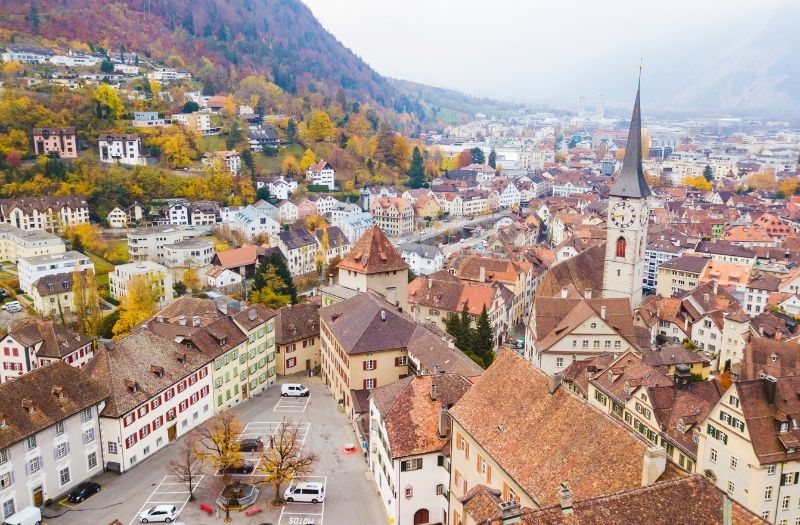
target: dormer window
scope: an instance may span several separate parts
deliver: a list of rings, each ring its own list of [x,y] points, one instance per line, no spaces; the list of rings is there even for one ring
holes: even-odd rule
[[[789,425],[788,421],[784,421],[780,423],[780,432],[788,432],[789,426]]]
[[[685,433],[686,431],[686,426],[683,420],[679,420],[677,424],[677,430],[682,433]]]

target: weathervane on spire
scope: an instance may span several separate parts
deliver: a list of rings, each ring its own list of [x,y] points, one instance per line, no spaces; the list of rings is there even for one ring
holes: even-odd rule
[[[641,80],[643,65],[643,57],[640,57],[639,77],[639,85],[641,81]]]

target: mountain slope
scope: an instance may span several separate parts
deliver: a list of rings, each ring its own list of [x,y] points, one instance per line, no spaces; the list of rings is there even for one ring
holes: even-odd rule
[[[203,81],[208,92],[220,92],[230,89],[235,79],[254,73],[263,74],[291,93],[301,93],[309,86],[331,96],[341,87],[352,97],[362,100],[372,99],[387,107],[407,103],[396,89],[322,27],[308,8],[299,0],[6,0],[0,3],[0,29],[6,29],[16,41],[25,41],[31,36],[48,41],[87,42],[96,47],[142,52],[160,61],[180,65],[182,60]]]

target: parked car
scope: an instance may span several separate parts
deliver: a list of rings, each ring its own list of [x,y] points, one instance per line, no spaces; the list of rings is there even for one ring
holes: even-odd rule
[[[308,388],[300,384],[287,383],[282,385],[281,390],[281,395],[284,397],[302,397],[309,396],[310,392]]]
[[[169,523],[175,520],[177,516],[177,508],[172,505],[163,504],[152,507],[141,512],[139,516],[140,523],[159,522],[164,522]]]
[[[17,301],[10,301],[4,305],[5,310],[12,313],[21,312],[23,309],[22,304]]]
[[[253,463],[248,461],[244,461],[241,465],[237,466],[227,467],[221,470],[221,474],[250,474],[254,471],[255,467]]]
[[[256,452],[262,450],[264,445],[260,439],[243,439],[239,441],[239,447],[240,451],[245,452]]]
[[[101,490],[100,484],[93,482],[83,482],[78,485],[69,493],[68,500],[73,503],[79,503],[83,501]]]
[[[8,297],[9,297],[9,295],[8,291],[3,288],[0,288],[0,299],[4,299]]]
[[[3,525],[41,525],[42,521],[42,517],[41,510],[37,507],[30,506],[22,509],[14,514],[9,516],[2,521]]]
[[[304,483],[300,483],[296,485],[288,487],[284,493],[284,497],[287,502],[294,502],[319,503],[324,501],[325,495],[325,488],[323,483],[315,482],[308,482]]]

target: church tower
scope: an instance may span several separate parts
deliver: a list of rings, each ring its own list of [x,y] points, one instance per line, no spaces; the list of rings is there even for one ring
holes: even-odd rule
[[[604,264],[603,287],[603,298],[629,297],[634,310],[641,304],[649,212],[647,205],[647,198],[651,193],[646,181],[642,164],[640,90],[638,86],[623,163],[620,173],[609,194],[607,225],[607,240]]]

